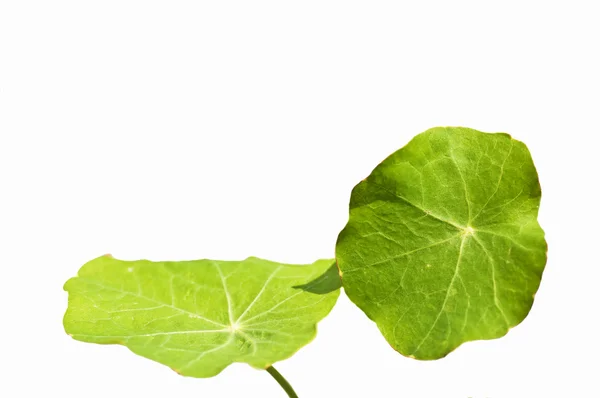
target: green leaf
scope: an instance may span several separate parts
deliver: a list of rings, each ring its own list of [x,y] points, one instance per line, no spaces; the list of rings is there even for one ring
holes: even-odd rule
[[[523,320],[529,312],[545,266],[547,248],[543,231],[537,221],[541,192],[536,170],[527,147],[504,133],[490,134],[464,128],[435,128],[418,135],[404,147],[391,155],[375,168],[369,177],[355,187],[351,195],[349,221],[338,237],[336,255],[345,291],[352,301],[376,322],[384,337],[401,354],[419,359],[436,359],[444,356],[466,341],[498,338]]]
[[[287,265],[252,257],[242,261],[222,261],[204,260],[175,262],[121,261],[106,255],[86,263],[80,270],[77,276],[66,282],[65,290],[69,292],[69,304],[64,320],[65,331],[75,339],[92,343],[125,345],[135,353],[169,366],[182,375],[198,377],[212,377],[234,362],[245,362],[256,368],[264,369],[275,362],[288,358],[316,336],[316,324],[330,312],[338,297],[340,284],[333,260],[320,260],[310,265]]]

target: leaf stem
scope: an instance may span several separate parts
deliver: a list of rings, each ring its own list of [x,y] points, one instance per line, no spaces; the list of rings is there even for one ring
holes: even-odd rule
[[[292,387],[289,383],[273,366],[269,366],[266,370],[279,384],[284,390],[288,395],[291,398],[298,398],[297,394],[295,392]]]

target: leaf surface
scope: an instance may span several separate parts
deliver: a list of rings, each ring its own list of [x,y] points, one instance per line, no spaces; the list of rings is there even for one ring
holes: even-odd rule
[[[388,342],[401,354],[419,359],[436,359],[444,356],[466,341],[498,338],[523,320],[529,312],[545,266],[547,248],[543,231],[537,221],[541,192],[536,170],[528,150],[524,144],[503,133],[489,134],[466,128],[434,128],[419,135],[376,167],[371,174],[354,188],[351,196],[349,221],[338,237],[335,255],[346,293],[377,325]]]
[[[198,377],[212,377],[234,362],[245,362],[256,368],[265,368],[277,361],[288,358],[316,336],[316,324],[330,312],[339,294],[340,281],[333,260],[320,260],[310,265],[287,265],[252,257],[242,261],[223,261],[203,260],[174,262],[122,261],[105,255],[89,262],[80,269],[78,276],[70,279],[64,286],[69,293],[69,305],[64,318],[64,328],[74,339],[92,343],[125,345],[135,353],[169,366],[182,375]]]

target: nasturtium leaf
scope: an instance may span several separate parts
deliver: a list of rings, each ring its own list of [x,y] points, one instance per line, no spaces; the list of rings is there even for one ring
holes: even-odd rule
[[[65,283],[65,290],[69,292],[69,304],[64,319],[65,331],[78,341],[104,344],[123,344],[135,353],[166,365],[183,375],[197,377],[212,377],[234,362],[245,362],[256,368],[264,369],[275,362],[288,358],[316,336],[316,324],[330,312],[339,294],[340,280],[333,260],[320,260],[310,265],[287,265],[252,257],[242,261],[220,261],[206,260],[171,262],[122,261],[106,255],[86,263],[76,276]]]
[[[336,257],[345,291],[352,301],[373,320],[392,347],[404,355],[420,359],[439,359],[466,341],[499,338],[527,316],[540,282],[546,261],[547,246],[537,217],[541,194],[537,173],[527,146],[504,133],[488,134],[469,128],[433,128],[415,137],[405,146],[387,158],[364,180],[354,188],[351,196],[349,222],[337,238]]]

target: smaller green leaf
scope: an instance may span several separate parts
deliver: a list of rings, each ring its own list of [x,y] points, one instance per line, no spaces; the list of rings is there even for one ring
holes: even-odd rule
[[[65,290],[69,292],[69,304],[64,320],[65,331],[75,339],[86,342],[105,344],[122,344],[137,354],[164,364],[183,375],[197,377],[212,377],[234,362],[243,362],[263,370],[275,362],[288,358],[316,336],[316,324],[330,312],[339,295],[340,279],[330,271],[335,267],[333,260],[320,260],[310,265],[295,265],[283,264],[252,257],[242,261],[225,261],[203,260],[174,262],[124,261],[104,255],[82,266],[77,276],[66,282]]]

